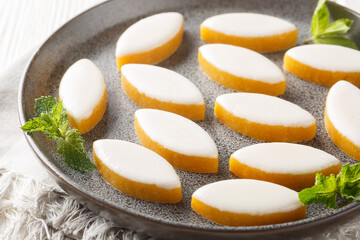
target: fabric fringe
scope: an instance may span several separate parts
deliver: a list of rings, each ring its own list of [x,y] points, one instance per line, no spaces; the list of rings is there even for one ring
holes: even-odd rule
[[[144,240],[149,238],[147,236],[124,229],[120,228],[114,223],[95,214],[74,199],[57,186],[43,181],[37,181],[27,177],[22,176],[4,169],[0,169],[0,239],[15,239],[22,239],[26,240],[39,239],[52,239],[56,240],[69,239],[82,239],[87,240],[98,239],[103,240],[107,239],[114,240],[120,239],[129,240]]]
[[[103,240],[107,239],[114,240],[154,240],[154,238],[150,239],[145,235],[121,228],[114,223],[95,214],[75,200],[56,185],[42,181],[38,181],[9,171],[4,169],[0,169],[0,240],[15,240],[19,239],[23,240],[44,239],[58,240],[69,239],[78,239],[91,240],[96,239]],[[360,239],[360,216],[357,217],[345,224],[336,227],[329,232],[316,235],[305,238],[302,240],[335,240],[340,239],[345,240]]]

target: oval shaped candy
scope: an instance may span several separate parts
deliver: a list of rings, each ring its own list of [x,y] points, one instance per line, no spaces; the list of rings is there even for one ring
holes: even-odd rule
[[[101,72],[93,62],[87,59],[81,59],[70,66],[63,76],[60,83],[59,90],[59,97],[63,103],[63,107],[66,109],[67,115],[70,121],[70,126],[79,130],[81,134],[85,133],[93,128],[101,119],[105,111],[107,102],[107,94],[105,82],[103,74]]]
[[[276,51],[288,48],[296,44],[297,38],[297,30],[296,26],[289,22],[279,18],[267,15],[254,13],[227,13],[214,16],[207,19],[200,25],[200,35],[203,40],[210,43],[221,43],[230,44],[247,48],[260,52],[269,52]]]
[[[242,148],[238,150],[231,155],[229,164],[231,173],[232,172],[240,178],[261,180],[275,183],[296,190],[300,190],[314,185],[316,173],[321,173],[326,176],[332,174],[336,175],[340,172],[341,164],[339,160],[333,156],[321,150],[308,146],[298,144],[284,143],[261,143]]]
[[[346,47],[337,45],[323,44],[311,44],[309,45],[304,45],[292,48],[285,53],[283,66],[285,70],[304,80],[326,86],[331,86],[341,80],[347,80],[360,88],[360,51]]]
[[[195,123],[188,119],[176,114],[164,111],[152,109],[142,109],[135,112],[135,129],[138,137],[142,145],[158,153],[166,159],[176,168],[192,172],[209,173],[217,172],[218,168],[218,153],[217,148],[214,142],[207,132]]]
[[[182,41],[184,20],[182,14],[175,12],[166,12],[153,15],[140,20],[129,27],[120,37],[116,45],[116,59],[118,70],[120,71],[122,65],[129,63],[138,63],[155,64],[162,61],[171,55],[178,48]]]
[[[199,63],[203,71],[213,80],[223,86],[238,91],[253,92],[274,95],[279,95],[284,93],[286,86],[285,78],[279,67],[270,60],[258,53],[245,48],[223,44],[208,44],[200,47],[198,53],[198,57]]]
[[[194,211],[213,222],[224,225],[237,226],[248,226],[274,224],[298,220],[305,218],[306,212],[306,206],[300,203],[298,197],[298,192],[276,184],[263,181],[246,179],[237,179],[235,180],[225,180],[208,184],[198,189],[193,193],[192,198],[191,205]]]
[[[217,97],[214,110],[216,117],[223,123],[230,128],[240,133],[255,139],[263,141],[292,142],[306,141],[312,139],[316,133],[316,120],[311,114],[297,105],[279,98],[262,94],[248,93],[231,93],[222,95]]]
[[[330,88],[326,101],[325,114],[324,121],[325,119],[325,127],[330,137],[339,148],[348,155],[356,160],[360,161],[360,89],[348,82],[344,81],[339,81]]]
[[[154,152],[139,145],[125,141],[110,139],[97,140],[93,144],[93,150],[95,162],[102,177],[110,184],[125,194],[143,200],[164,203],[173,203],[178,202],[182,199],[181,184],[178,176],[172,166],[163,158]]]
[[[205,116],[205,104],[201,93],[197,87],[189,80],[176,72],[161,67],[143,64],[127,64],[121,67],[121,78],[123,89],[130,99],[142,108],[151,108],[163,110],[178,114],[193,120],[202,120]]]

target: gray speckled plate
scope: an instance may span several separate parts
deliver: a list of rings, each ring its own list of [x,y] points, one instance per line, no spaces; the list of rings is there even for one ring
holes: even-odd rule
[[[275,238],[293,236],[318,230],[319,226],[329,225],[334,219],[343,220],[359,207],[359,203],[338,201],[339,210],[330,210],[318,205],[309,205],[307,219],[283,224],[252,227],[226,227],[215,224],[194,213],[190,206],[191,194],[202,185],[224,179],[236,178],[228,169],[229,154],[242,147],[257,143],[257,141],[241,135],[227,128],[213,116],[213,106],[217,95],[231,92],[210,80],[200,69],[197,62],[197,48],[203,44],[199,37],[199,26],[202,21],[213,15],[229,12],[254,12],[267,14],[283,18],[295,24],[299,30],[299,43],[309,36],[309,25],[316,0],[295,1],[287,0],[240,0],[236,1],[212,0],[184,0],[180,1],[160,0],[134,0],[130,1],[109,1],[89,10],[70,21],[51,36],[40,48],[31,60],[25,73],[19,91],[19,114],[22,125],[28,119],[33,117],[34,109],[34,99],[44,95],[57,96],[59,82],[66,69],[80,58],[89,58],[101,69],[104,74],[108,91],[108,104],[104,117],[96,127],[84,136],[88,153],[92,156],[92,142],[97,139],[109,138],[126,140],[139,143],[134,131],[134,111],[139,108],[126,97],[121,87],[120,76],[117,71],[114,54],[117,39],[126,28],[141,18],[160,12],[175,11],[182,13],[185,18],[185,30],[183,42],[178,50],[170,57],[159,65],[176,71],[193,81],[203,93],[206,103],[206,119],[197,123],[207,131],[216,142],[220,156],[219,172],[215,174],[198,174],[177,170],[183,186],[183,200],[177,204],[160,204],[147,202],[129,197],[114,189],[103,180],[97,171],[85,175],[73,170],[64,163],[56,152],[56,143],[39,132],[25,136],[42,162],[65,190],[72,194],[94,211],[123,225],[155,236],[167,238],[243,238],[266,236]],[[324,150],[334,155],[343,162],[355,163],[337,148],[327,135],[322,121],[324,105],[328,88],[300,80],[285,72],[287,79],[287,89],[282,98],[297,104],[312,113],[318,121],[317,134],[313,140],[303,143]],[[264,54],[281,67],[284,52]],[[355,16],[332,5],[332,12],[341,15],[350,14],[348,17],[356,18]]]

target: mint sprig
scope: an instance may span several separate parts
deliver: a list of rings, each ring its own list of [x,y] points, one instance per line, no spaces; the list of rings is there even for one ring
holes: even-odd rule
[[[314,12],[311,25],[311,31],[312,37],[304,41],[305,44],[312,41],[317,44],[328,44],[339,45],[355,49],[358,49],[357,44],[345,36],[345,35],[350,29],[353,23],[353,20],[342,18],[335,21],[329,24],[329,11],[326,5],[326,0],[319,0]]]
[[[342,167],[340,173],[335,177],[332,173],[330,176],[326,177],[320,173],[316,173],[316,182],[314,186],[310,188],[307,188],[299,192],[298,194],[300,202],[306,205],[308,204],[315,203],[325,204],[329,208],[335,208],[336,199],[339,193],[345,200],[352,200],[354,199],[360,201],[360,164],[356,164],[351,166],[347,164]]]
[[[46,97],[41,97],[35,100],[35,118],[28,121],[20,128],[24,131],[29,133],[39,131],[45,134],[50,138],[55,140],[59,139],[57,152],[61,154],[64,161],[71,167],[82,172],[89,172],[97,168],[92,162],[86,152],[83,143],[84,141],[77,129],[68,130],[69,126],[69,120],[63,107],[62,102],[50,96],[44,96]]]
[[[347,200],[351,200],[354,199],[360,201],[360,164],[357,164],[352,166],[346,165],[343,167],[337,178],[338,190],[342,197]]]

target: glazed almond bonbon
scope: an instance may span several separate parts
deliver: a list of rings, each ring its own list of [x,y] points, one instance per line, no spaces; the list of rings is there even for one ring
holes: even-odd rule
[[[101,119],[105,111],[107,102],[107,93],[104,76],[94,63],[87,59],[81,59],[70,66],[63,76],[60,83],[59,90],[59,97],[63,103],[63,107],[66,109],[67,115],[70,121],[70,126],[77,129],[82,134],[87,132],[93,128]]]
[[[240,47],[224,44],[208,44],[200,47],[198,53],[198,61],[203,71],[214,81],[227,88],[239,91],[261,93],[276,96],[285,93],[286,83],[284,75],[279,67],[270,60],[258,53],[248,49]]]
[[[95,162],[101,175],[108,183],[122,192],[132,197],[148,201],[163,203],[175,203],[181,201],[182,197],[181,188],[181,184],[178,176],[173,168],[164,158],[152,151],[139,145],[121,140],[107,139],[98,140],[93,143],[93,150]]]
[[[311,44],[309,45],[304,45],[292,48],[285,53],[283,65],[284,69],[301,79],[318,84],[326,86],[331,86],[342,79],[350,82],[360,88],[360,51],[345,47],[336,45],[322,44]]]
[[[279,18],[267,15],[254,13],[227,13],[214,16],[207,19],[200,25],[200,35],[202,40],[211,43],[221,43],[234,45],[247,48],[259,52],[271,52],[286,49],[295,45],[297,40],[297,36],[298,32],[296,26],[289,22]]]
[[[189,80],[183,76],[173,71],[161,67],[143,64],[127,64],[121,67],[121,80],[123,89],[129,98],[139,106],[143,108],[151,108],[163,110],[178,114],[193,120],[202,120],[205,116],[205,104],[201,93],[197,87]]]
[[[360,89],[348,82],[344,81],[339,81],[331,87],[327,95],[324,120],[325,122],[325,127],[332,141],[346,154],[356,160],[360,161]]]
[[[219,224],[233,226],[249,226],[274,224],[299,220],[305,218],[306,214],[306,206],[300,203],[297,192],[288,188],[272,183],[263,181],[247,179],[237,179],[233,180],[225,180],[208,184],[197,189],[193,194],[191,204],[193,210],[205,218]]]
[[[144,18],[130,26],[120,37],[116,46],[116,59],[118,70],[120,71],[122,65],[129,63],[134,63],[155,64],[162,61],[174,53],[181,43],[183,35],[184,19],[180,13],[174,12],[168,12],[164,13],[160,13]]]
[[[192,172],[207,173],[213,173],[218,171],[218,153],[217,148],[214,142],[207,132],[194,122],[188,119],[176,114],[164,111],[152,109],[142,109],[135,112],[135,130],[141,144],[162,156],[172,164],[176,168]]]
[[[341,166],[341,162],[333,156],[321,150],[308,146],[290,143],[261,143],[245,147],[238,150],[231,155],[229,164],[231,173],[232,172],[240,178],[261,180],[275,183],[295,190],[299,190],[313,186],[315,182],[316,173],[321,173],[326,176],[332,174],[336,175],[340,172]]]
[[[276,142],[298,142],[312,139],[316,133],[316,120],[311,114],[297,105],[279,98],[262,94],[248,93],[231,93],[222,95],[217,97],[214,110],[215,116],[224,124],[228,127],[242,134],[255,139],[263,141]]]

